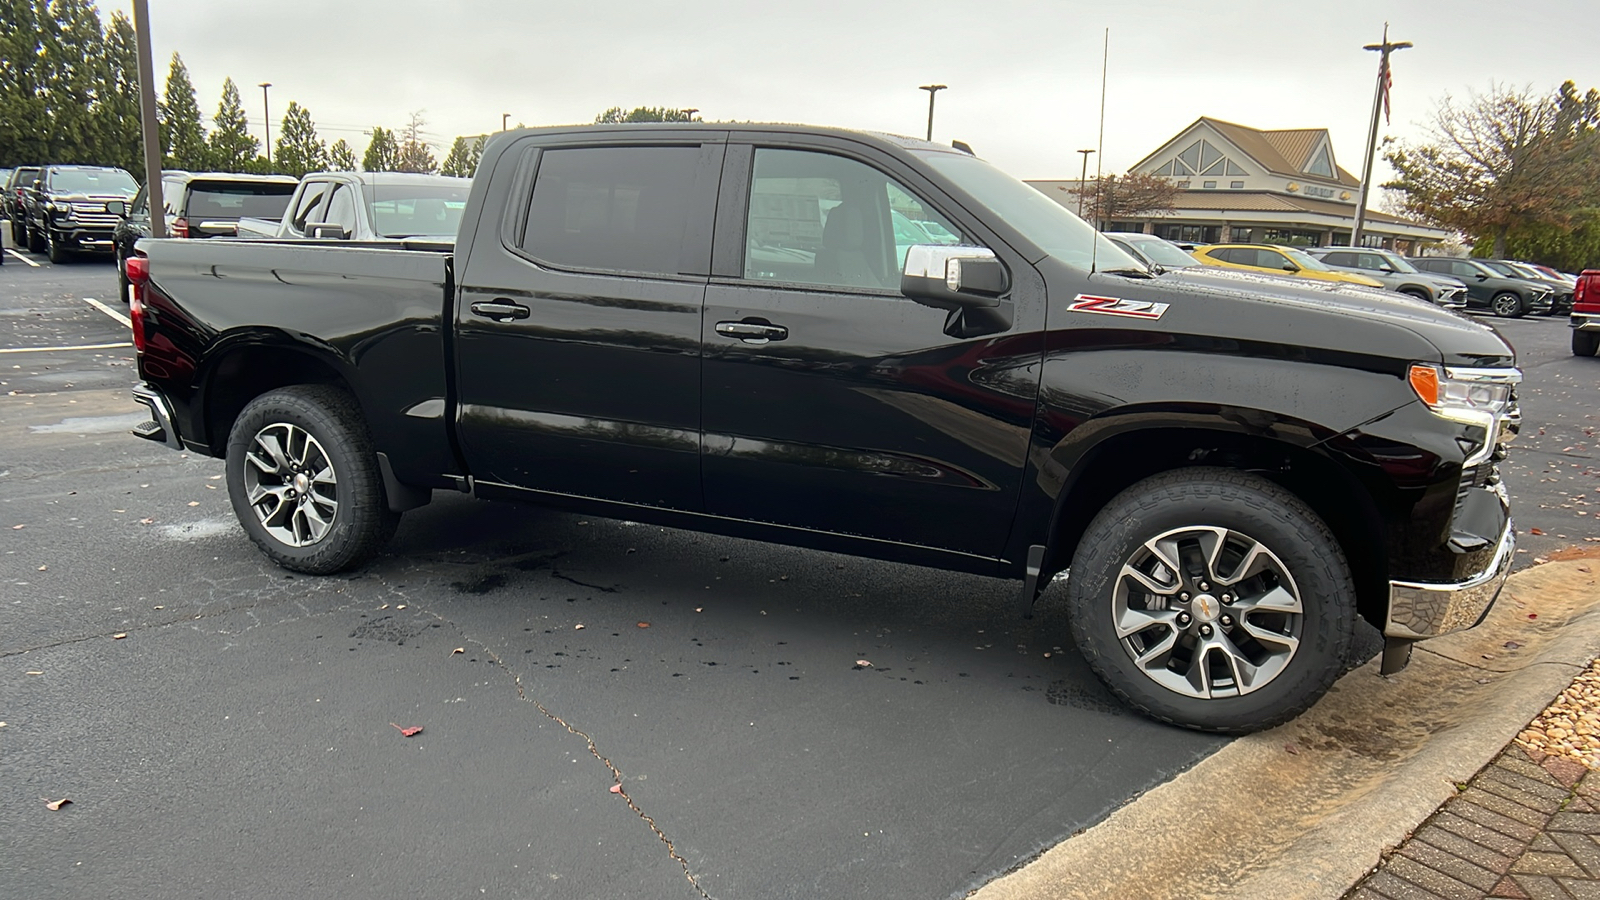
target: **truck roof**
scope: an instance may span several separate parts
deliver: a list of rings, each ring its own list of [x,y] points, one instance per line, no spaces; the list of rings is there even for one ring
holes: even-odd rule
[[[727,132],[731,133],[752,132],[839,136],[904,150],[934,151],[965,155],[971,155],[951,145],[935,143],[918,138],[881,132],[789,123],[775,123],[659,122],[556,126],[517,129],[495,136],[534,134],[613,134],[634,131]]]

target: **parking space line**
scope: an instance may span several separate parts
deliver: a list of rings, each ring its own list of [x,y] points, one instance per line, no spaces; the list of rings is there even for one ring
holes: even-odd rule
[[[111,349],[129,347],[133,346],[131,342],[113,342],[107,343],[78,345],[55,347],[17,348],[0,348],[0,354],[43,352],[58,352],[86,350]]]
[[[5,252],[28,265],[36,268],[41,267],[38,263],[27,257],[19,253],[14,249],[6,248]]]
[[[83,300],[122,324],[123,326],[131,328],[132,324],[131,320],[126,316],[107,305],[96,299],[91,297],[84,297]]]

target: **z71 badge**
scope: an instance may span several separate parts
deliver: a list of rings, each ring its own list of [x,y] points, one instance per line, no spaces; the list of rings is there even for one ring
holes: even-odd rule
[[[1069,306],[1068,310],[1147,319],[1159,319],[1169,307],[1168,303],[1135,300],[1079,294]]]

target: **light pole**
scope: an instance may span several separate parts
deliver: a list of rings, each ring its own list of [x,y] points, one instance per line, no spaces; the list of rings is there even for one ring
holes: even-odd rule
[[[1390,42],[1388,38],[1388,24],[1385,23],[1383,41],[1378,44],[1364,45],[1363,50],[1380,52],[1380,64],[1377,77],[1362,176],[1359,191],[1356,215],[1351,237],[1351,247],[1361,247],[1362,230],[1364,226],[1377,139],[1378,122],[1380,111],[1387,113],[1390,78],[1389,60],[1392,52],[1412,48],[1412,42]]]
[[[266,159],[270,167],[271,159],[270,120],[270,108],[268,100],[268,89],[273,85],[269,82],[263,82],[259,84],[263,91],[264,117],[264,124],[266,140],[265,144],[266,150]]]
[[[142,138],[145,166],[148,209],[159,211],[164,209],[161,178],[162,158],[159,140],[148,5],[147,0],[133,0],[133,17],[135,28],[137,63],[139,82]],[[166,236],[165,215],[157,214],[150,217],[150,237],[161,238]]]
[[[931,142],[932,138],[935,98],[937,92],[941,90],[947,89],[947,85],[941,84],[926,84],[918,88],[929,92],[929,102],[926,140]]]
[[[502,131],[508,130],[508,125],[509,113],[502,113]]]
[[[1093,149],[1079,149],[1078,151],[1082,157],[1082,165],[1078,195],[1078,215],[1082,219],[1084,211],[1084,193],[1086,189],[1086,182],[1087,164],[1089,156],[1097,151]]]
[[[686,121],[692,122],[694,114],[700,111],[698,108],[686,108],[681,110],[687,117]]]

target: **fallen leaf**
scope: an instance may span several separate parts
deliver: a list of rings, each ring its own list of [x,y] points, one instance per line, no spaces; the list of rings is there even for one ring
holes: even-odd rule
[[[864,668],[866,667],[870,667],[873,665],[869,660],[860,659],[855,662],[855,666]]]
[[[68,798],[63,798],[59,800],[50,801],[45,804],[48,809],[54,811],[60,810],[65,805],[71,804],[73,802]]]
[[[220,480],[225,476],[219,475],[209,476],[209,480]]]
[[[422,732],[424,730],[422,726],[415,726],[403,727],[391,721],[391,725],[401,732],[404,737],[411,737]]]
[[[1537,528],[1530,528],[1528,533],[1535,535],[1544,535],[1545,533],[1541,529]]]
[[[397,610],[406,608],[406,604],[401,604],[396,606]]]
[[[146,525],[153,524],[155,518],[151,517],[147,517],[139,520],[139,524]]]
[[[581,623],[574,626],[574,630],[582,630],[587,627]]]
[[[1519,642],[1512,640],[1504,643],[1503,648],[1513,650],[1519,649],[1523,646]]]
[[[159,605],[152,608],[155,610],[161,610],[165,609],[165,605]]]
[[[12,530],[21,530],[27,526],[24,524],[19,524],[12,526]]]
[[[703,607],[698,607],[694,609],[696,613],[699,613],[703,611]]]
[[[609,792],[616,794],[622,794],[622,787],[620,783],[617,784],[613,784],[609,789]]]
[[[203,486],[208,489],[216,490],[218,488],[214,485],[208,484]]]
[[[112,639],[117,640],[121,640],[127,638],[127,633],[116,633],[112,635]]]
[[[1292,743],[1284,744],[1285,751],[1292,755],[1298,755],[1300,751],[1297,745]]]
[[[641,621],[635,624],[640,628],[650,628],[650,623],[645,621]]]
[[[27,675],[35,676],[44,674],[43,671],[37,670],[31,670],[26,672]]]
[[[457,654],[464,654],[464,647],[459,647],[452,650],[452,655]]]
[[[46,571],[49,567],[46,565],[41,565],[37,567],[37,571]]]
[[[1530,613],[1526,615],[1531,621],[1538,618],[1538,613]]]

